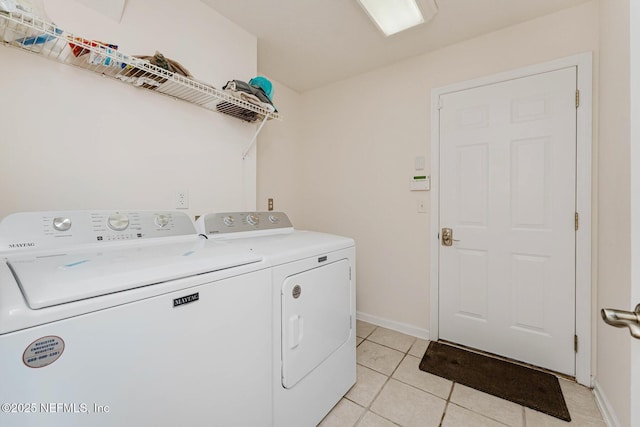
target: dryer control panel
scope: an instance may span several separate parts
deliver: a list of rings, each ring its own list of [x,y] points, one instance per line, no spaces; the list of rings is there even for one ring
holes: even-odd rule
[[[213,213],[202,216],[195,222],[199,232],[208,236],[212,235],[252,231],[256,231],[279,230],[284,231],[294,229],[287,215],[283,212],[228,212],[224,213]]]
[[[10,214],[0,222],[0,253],[5,252],[13,253],[17,251],[61,248],[94,243],[99,244],[118,241],[137,240],[162,237],[196,235],[196,231],[193,223],[186,213],[173,211],[48,211],[46,212],[30,212]]]

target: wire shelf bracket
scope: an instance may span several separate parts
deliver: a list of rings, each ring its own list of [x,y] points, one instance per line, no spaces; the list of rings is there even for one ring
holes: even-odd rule
[[[264,118],[255,133],[250,143],[246,149],[244,150],[242,158],[245,159],[255,144],[257,140],[257,137],[260,132],[268,119],[269,118],[265,117]]]

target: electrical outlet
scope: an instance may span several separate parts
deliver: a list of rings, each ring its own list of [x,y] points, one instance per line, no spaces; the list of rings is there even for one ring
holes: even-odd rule
[[[274,205],[273,198],[268,198],[268,211],[273,211],[274,207]]]
[[[187,190],[181,190],[176,193],[175,206],[178,209],[188,209],[189,205],[189,195]]]

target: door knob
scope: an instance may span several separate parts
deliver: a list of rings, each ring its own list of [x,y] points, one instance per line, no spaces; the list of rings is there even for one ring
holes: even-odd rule
[[[635,338],[640,339],[640,303],[635,308],[634,312],[612,309],[602,309],[601,314],[604,321],[608,324],[615,327],[628,327],[632,336]]]
[[[452,246],[453,242],[457,242],[460,240],[454,239],[453,238],[453,230],[450,228],[442,228],[441,235],[442,246]]]

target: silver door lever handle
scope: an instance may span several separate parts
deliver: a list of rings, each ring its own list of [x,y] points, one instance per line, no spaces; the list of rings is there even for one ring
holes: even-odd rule
[[[453,238],[453,229],[449,228],[442,228],[442,245],[445,246],[452,246],[453,242],[459,242],[459,240]]]
[[[634,312],[612,309],[602,309],[601,314],[604,321],[608,324],[615,327],[628,327],[632,336],[636,338],[640,339],[640,303],[636,307]]]

